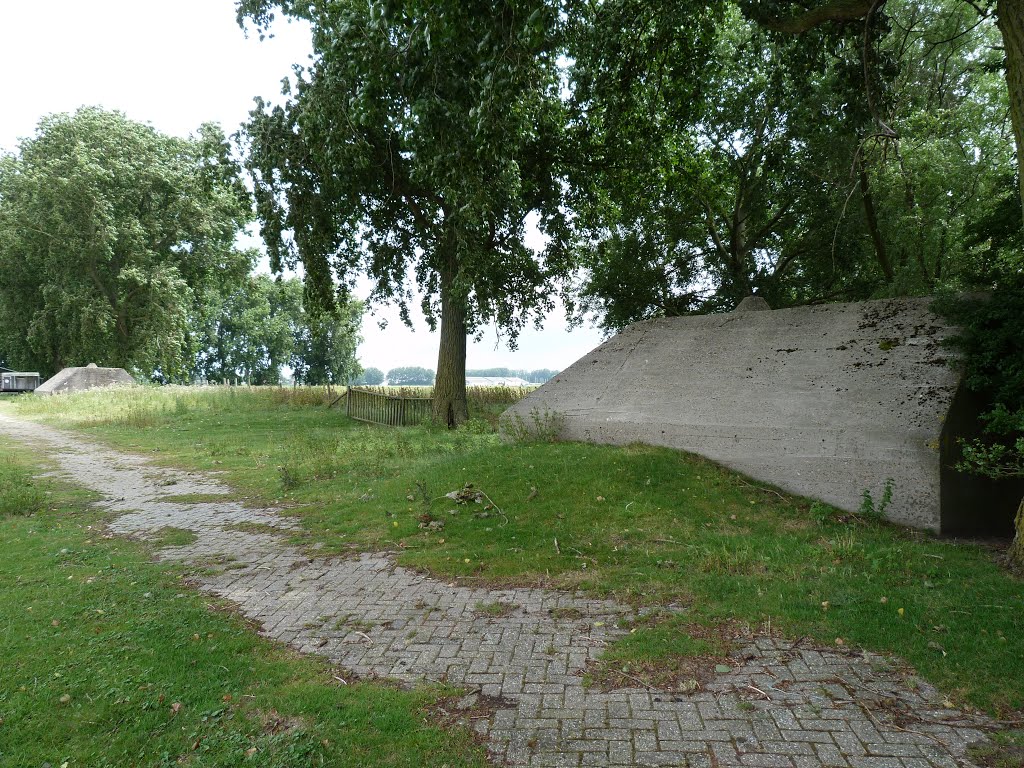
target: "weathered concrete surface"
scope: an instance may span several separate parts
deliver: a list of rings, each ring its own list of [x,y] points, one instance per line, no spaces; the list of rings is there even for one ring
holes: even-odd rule
[[[71,367],[65,368],[57,374],[35,389],[35,393],[39,395],[49,395],[78,392],[99,388],[114,386],[134,386],[137,382],[122,368],[114,368],[98,367],[94,364],[82,367]]]
[[[443,680],[471,691],[461,705],[491,704],[482,712],[470,710],[465,721],[486,739],[490,758],[495,765],[715,768],[972,768],[966,748],[998,727],[987,719],[943,705],[943,696],[895,660],[859,650],[814,648],[810,642],[754,633],[731,658],[728,672],[716,675],[696,693],[636,687],[603,692],[583,685],[582,671],[608,643],[626,634],[615,623],[631,613],[627,607],[563,592],[524,588],[490,590],[447,583],[397,566],[388,554],[365,554],[347,559],[319,559],[286,544],[274,529],[287,533],[297,522],[270,509],[249,509],[234,500],[185,504],[167,495],[228,493],[232,490],[208,475],[158,467],[139,457],[120,453],[57,430],[0,416],[0,435],[40,446],[50,452],[64,474],[104,495],[113,534],[155,539],[166,525],[194,532],[193,544],[161,549],[160,555],[195,568],[193,581],[204,590],[236,602],[239,611],[260,624],[263,634],[344,666],[338,676],[388,677],[410,684],[425,680]],[[508,606],[506,616],[482,608],[496,601]]]
[[[891,520],[921,528],[940,530],[940,433],[959,381],[939,343],[948,330],[928,309],[929,299],[892,300],[661,319],[634,324],[587,355],[509,410],[505,417],[529,420],[532,409],[555,411],[565,416],[563,438],[615,444],[638,442],[672,447],[703,455],[750,476],[851,511],[858,510],[866,490],[878,504],[890,478],[893,498],[885,513]]]

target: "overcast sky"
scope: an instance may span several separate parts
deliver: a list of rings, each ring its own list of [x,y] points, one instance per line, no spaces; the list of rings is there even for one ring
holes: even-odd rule
[[[123,112],[166,133],[186,136],[205,121],[219,122],[230,135],[246,117],[257,94],[271,100],[280,94],[280,83],[295,63],[305,63],[309,52],[309,32],[298,24],[278,23],[274,38],[260,42],[256,34],[245,35],[235,22],[234,0],[0,0],[0,151],[15,151],[18,140],[32,135],[39,119],[48,113],[73,111],[83,105],[97,105]],[[598,331],[588,328],[567,332],[563,316],[550,316],[542,332],[524,331],[515,354],[507,350],[491,328],[480,343],[470,343],[467,367],[565,368],[600,342]],[[413,331],[403,328],[396,315],[385,310],[365,320],[360,358],[364,365],[385,369],[401,365],[436,366],[437,340],[418,317]],[[386,332],[377,327],[380,316],[389,320]]]

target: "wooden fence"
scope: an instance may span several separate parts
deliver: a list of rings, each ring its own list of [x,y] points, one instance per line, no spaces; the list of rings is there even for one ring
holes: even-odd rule
[[[348,387],[345,396],[346,415],[357,420],[391,426],[405,426],[422,423],[431,416],[431,397],[405,397],[385,394],[352,387]]]

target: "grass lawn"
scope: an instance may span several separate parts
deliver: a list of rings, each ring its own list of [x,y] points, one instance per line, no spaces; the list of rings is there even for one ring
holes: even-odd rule
[[[897,654],[954,701],[1007,717],[1024,706],[1024,582],[1001,569],[993,552],[978,546],[948,542],[788,496],[692,456],[648,446],[615,447],[568,443],[502,443],[492,428],[495,405],[482,405],[478,417],[458,431],[424,428],[388,429],[361,425],[292,390],[194,390],[166,388],[48,399],[21,399],[8,408],[177,465],[224,471],[226,479],[254,502],[285,502],[303,522],[309,542],[320,542],[327,553],[370,548],[396,550],[400,563],[476,584],[529,584],[580,589],[637,605],[675,607],[670,619],[646,624],[608,655],[617,664],[671,664],[688,654],[715,651],[714,627],[733,620],[780,629],[788,634]],[[465,505],[445,496],[470,484]]]
[[[49,481],[33,481],[31,473],[40,469],[22,450],[0,445],[0,714],[0,766],[169,766],[173,765],[306,767],[311,766],[485,766],[484,753],[465,730],[437,728],[427,711],[443,692],[433,687],[410,692],[352,681],[346,687],[326,664],[259,638],[240,618],[182,583],[182,574],[170,566],[154,564],[142,545],[105,535],[102,515],[87,505],[88,495]]]

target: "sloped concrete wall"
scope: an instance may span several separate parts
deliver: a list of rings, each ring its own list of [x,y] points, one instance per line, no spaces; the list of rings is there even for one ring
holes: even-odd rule
[[[532,409],[555,411],[565,416],[564,439],[619,444],[640,442],[698,453],[764,482],[853,511],[860,507],[865,490],[880,501],[888,480],[892,480],[892,501],[886,513],[891,520],[919,528],[940,530],[940,438],[944,418],[959,383],[939,343],[948,330],[928,309],[929,299],[903,299],[653,320],[634,324],[584,357],[505,413],[528,419]]]
[[[43,396],[66,393],[85,391],[91,389],[114,386],[134,386],[136,382],[123,368],[107,368],[90,365],[85,367],[72,367],[66,368],[35,389],[35,393]]]

